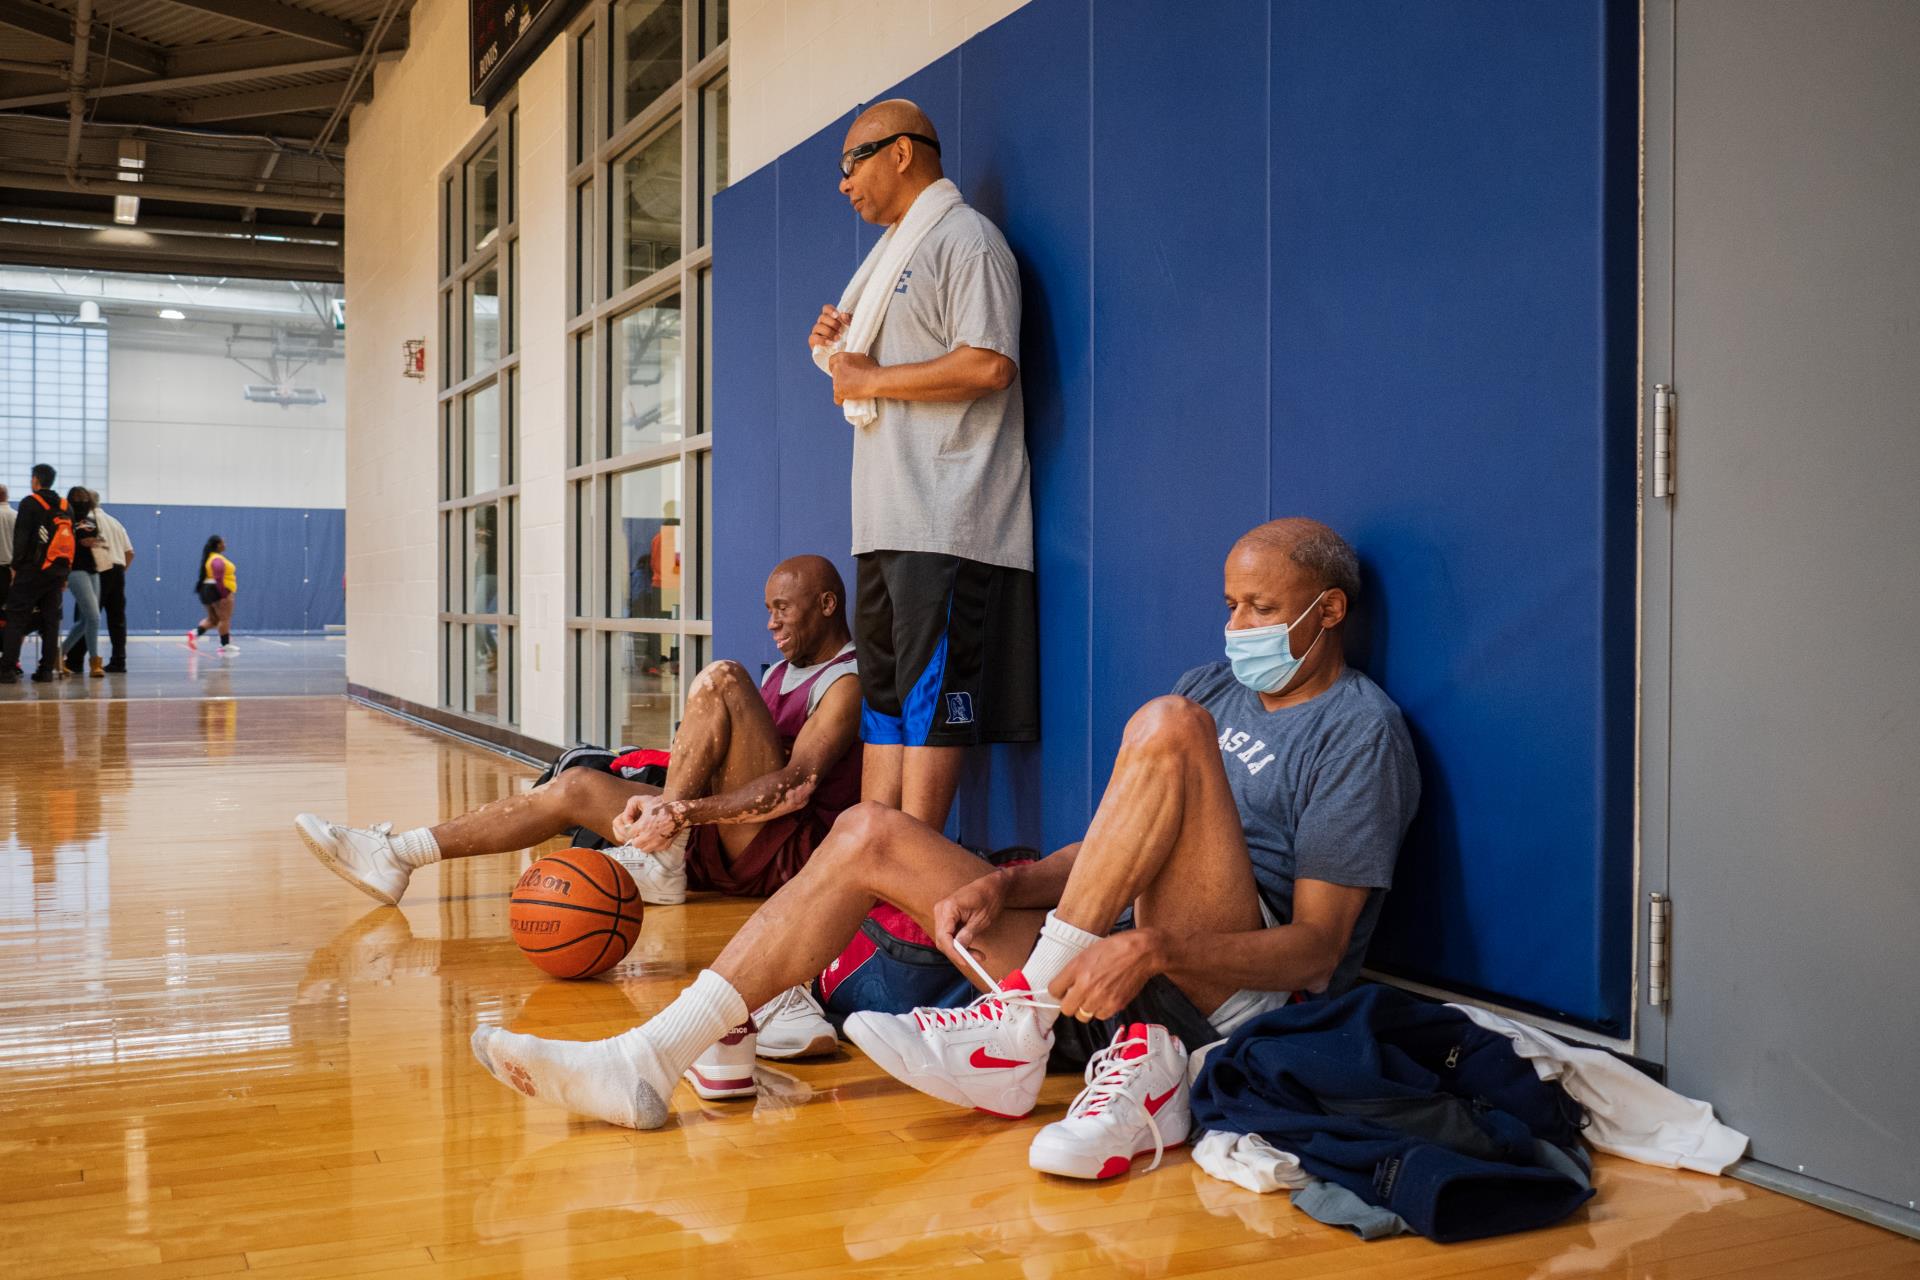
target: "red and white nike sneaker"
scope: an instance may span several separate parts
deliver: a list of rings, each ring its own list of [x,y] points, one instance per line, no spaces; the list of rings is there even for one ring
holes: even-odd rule
[[[751,1097],[757,1094],[754,1072],[757,1031],[751,1017],[705,1051],[684,1074],[698,1096],[706,1101]]]
[[[1035,996],[1018,970],[969,1005],[956,1009],[918,1008],[902,1016],[867,1011],[853,1014],[845,1021],[844,1034],[893,1077],[922,1092],[945,1101],[1008,1119],[1024,1117],[1035,1105],[1054,1040],[1050,1020],[1041,1012],[1058,1006]]]
[[[1087,1087],[1071,1103],[1066,1118],[1043,1127],[1030,1146],[1029,1161],[1035,1170],[1076,1178],[1105,1179],[1129,1172],[1134,1157],[1151,1152],[1154,1158],[1149,1170],[1158,1166],[1165,1149],[1185,1143],[1191,1128],[1186,1051],[1180,1040],[1160,1025],[1135,1023],[1120,1029],[1111,1045],[1094,1056],[1086,1068]]]

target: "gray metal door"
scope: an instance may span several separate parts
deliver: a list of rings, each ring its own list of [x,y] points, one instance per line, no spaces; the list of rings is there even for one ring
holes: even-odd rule
[[[1668,735],[1666,874],[1673,906],[1671,1000],[1665,1030],[1669,1081],[1753,1136],[1755,1159],[1906,1208],[1920,1193],[1920,518],[1920,4],[1910,0],[1675,0],[1671,7],[1671,176],[1651,170],[1649,373],[1676,386],[1673,498],[1649,506],[1649,551],[1670,535],[1671,602],[1648,600],[1649,651],[1670,641]],[[1671,181],[1671,349],[1661,350],[1659,218],[1668,214],[1657,187]],[[1664,123],[1650,97],[1650,133]]]

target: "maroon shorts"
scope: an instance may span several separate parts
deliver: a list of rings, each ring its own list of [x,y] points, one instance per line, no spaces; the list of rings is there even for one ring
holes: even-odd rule
[[[831,827],[831,820],[811,806],[765,822],[743,852],[729,863],[716,825],[692,827],[688,842],[686,868],[689,889],[715,891],[731,896],[769,897],[798,873]]]

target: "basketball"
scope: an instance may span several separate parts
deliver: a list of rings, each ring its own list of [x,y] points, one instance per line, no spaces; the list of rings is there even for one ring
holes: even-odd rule
[[[509,925],[513,938],[530,961],[549,974],[566,980],[588,978],[609,970],[625,958],[638,936],[644,911],[637,886],[625,868],[603,852],[587,849],[571,849],[536,860],[518,880],[510,899]]]

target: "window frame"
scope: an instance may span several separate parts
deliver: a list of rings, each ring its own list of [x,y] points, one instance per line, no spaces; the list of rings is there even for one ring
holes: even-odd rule
[[[519,578],[521,375],[519,305],[518,94],[510,91],[437,178],[441,273],[436,288],[440,351],[435,410],[438,468],[435,514],[438,693],[442,708],[481,723],[516,729],[520,720],[518,650],[521,633]],[[496,387],[500,464],[493,487],[467,492],[471,465],[467,416],[470,407],[489,387]],[[470,512],[494,507],[494,610],[475,610],[467,596],[472,579],[466,537]],[[469,165],[490,146],[497,146],[496,226],[482,246],[470,247]],[[490,268],[497,272],[496,358],[483,364],[468,357],[474,326],[468,289]],[[493,714],[476,710],[469,678],[479,628],[492,626],[496,659]]]
[[[625,89],[614,80],[617,0],[592,0],[568,26],[567,315],[564,337],[567,389],[565,529],[567,732],[570,741],[610,740],[617,724],[611,655],[622,634],[671,636],[681,657],[673,694],[674,721],[701,666],[712,657],[712,602],[701,588],[709,578],[710,516],[700,478],[711,474],[713,433],[706,387],[712,356],[705,348],[712,262],[711,221],[707,200],[705,93],[728,79],[729,39],[701,53],[708,11],[722,0],[682,0],[681,76],[629,119],[614,123]],[[614,618],[608,605],[611,492],[621,475],[647,467],[678,464],[681,526],[680,616],[675,618]],[[678,391],[682,437],[614,454],[613,342],[623,315],[671,297],[679,299],[681,352]],[[615,198],[619,160],[678,123],[680,132],[680,253],[674,262],[615,290]],[[591,87],[595,101],[583,101],[584,87]],[[593,61],[583,61],[583,37]],[[583,270],[582,236],[589,239]],[[583,346],[592,363],[582,370]]]

